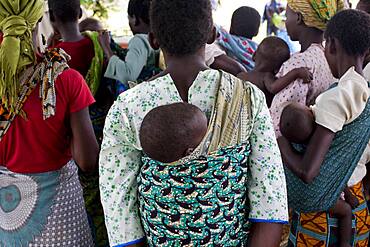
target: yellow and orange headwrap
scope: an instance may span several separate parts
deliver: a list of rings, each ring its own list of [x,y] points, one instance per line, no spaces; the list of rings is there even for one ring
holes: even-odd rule
[[[32,32],[43,15],[44,11],[44,0],[0,0],[0,29],[3,34],[3,40],[0,46],[0,103],[11,112],[13,111],[18,97],[19,89],[19,74],[28,66],[35,62],[35,56],[32,41]]]
[[[288,0],[288,5],[293,11],[301,13],[304,21],[306,25],[310,27],[314,27],[323,31],[326,29],[326,26],[329,21],[336,13],[344,8],[344,0]]]

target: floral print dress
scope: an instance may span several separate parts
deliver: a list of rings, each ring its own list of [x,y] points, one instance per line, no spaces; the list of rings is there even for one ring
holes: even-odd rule
[[[120,246],[144,241],[145,237],[139,213],[138,192],[138,185],[137,181],[142,165],[142,151],[139,139],[139,130],[143,119],[150,110],[159,106],[175,103],[182,100],[170,75],[166,75],[150,82],[145,82],[122,94],[115,103],[108,114],[105,127],[99,168],[101,197],[111,246]],[[253,98],[253,104],[256,108],[251,112],[255,113],[252,133],[250,138],[251,152],[247,165],[250,172],[246,186],[248,191],[249,212],[248,217],[250,222],[263,222],[288,223],[287,195],[284,171],[272,124],[271,118],[262,92],[254,87],[257,97]],[[213,70],[207,70],[199,73],[189,91],[188,102],[197,106],[210,118],[217,95],[220,72]]]

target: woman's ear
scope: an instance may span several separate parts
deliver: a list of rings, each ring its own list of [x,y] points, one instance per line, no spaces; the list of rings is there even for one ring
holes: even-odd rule
[[[299,12],[295,13],[297,14],[297,24],[299,25],[304,24],[304,20],[303,15]]]
[[[209,35],[208,39],[207,44],[213,44],[215,41],[217,37],[217,31],[215,26],[213,26],[212,30]]]
[[[329,38],[328,40],[327,38],[326,44],[328,51],[331,55],[336,55],[337,51],[337,40],[333,39],[334,38]]]
[[[158,50],[160,49],[160,45],[158,41],[153,33],[154,32],[150,32],[148,36],[149,40],[149,42],[151,46],[154,50]]]

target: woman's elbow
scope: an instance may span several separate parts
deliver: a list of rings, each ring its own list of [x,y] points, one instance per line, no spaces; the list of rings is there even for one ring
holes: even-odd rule
[[[75,160],[78,165],[83,172],[88,173],[92,173],[96,171],[98,167],[99,153],[99,149],[97,144],[96,147],[91,148],[91,150],[85,154],[82,154],[76,157]]]
[[[306,184],[311,184],[319,174],[319,171],[309,171],[302,173],[302,175],[300,177],[302,181]]]

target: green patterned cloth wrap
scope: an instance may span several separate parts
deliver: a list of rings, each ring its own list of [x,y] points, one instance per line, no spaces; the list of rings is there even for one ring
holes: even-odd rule
[[[306,184],[292,173],[290,170],[286,169],[286,173],[288,192],[289,207],[302,213],[319,212],[327,211],[334,206],[337,201],[359,162],[370,139],[370,101],[368,102],[365,109],[361,115],[353,122],[343,127],[343,130],[337,133],[321,167],[320,173],[311,184]]]
[[[222,148],[206,157],[202,156],[188,161],[171,164],[162,164],[147,157],[143,157],[143,165],[138,179],[139,191],[139,199],[142,221],[149,246],[244,246],[247,240],[249,230],[247,192],[248,160],[250,153],[250,144],[226,148]]]

